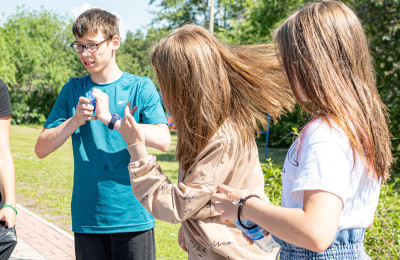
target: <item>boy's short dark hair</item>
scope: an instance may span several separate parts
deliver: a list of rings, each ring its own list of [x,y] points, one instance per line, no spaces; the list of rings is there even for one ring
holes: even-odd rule
[[[72,30],[74,36],[81,37],[88,35],[92,36],[97,34],[101,32],[105,38],[109,38],[119,34],[119,19],[114,15],[104,10],[97,8],[92,8],[82,13],[75,21],[73,25]]]

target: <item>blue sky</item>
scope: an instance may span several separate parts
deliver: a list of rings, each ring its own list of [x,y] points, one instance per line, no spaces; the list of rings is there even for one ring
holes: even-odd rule
[[[51,10],[61,15],[67,15],[72,18],[76,18],[81,13],[89,8],[96,7],[104,9],[118,16],[120,20],[120,27],[121,37],[123,38],[128,30],[135,32],[138,29],[142,29],[146,32],[145,28],[150,22],[152,18],[150,11],[155,11],[157,8],[148,4],[149,0],[88,0],[84,1],[72,0],[0,0],[0,24],[4,23],[9,15],[16,13],[16,7],[19,6],[24,5],[31,10],[39,10],[42,5],[46,10]]]

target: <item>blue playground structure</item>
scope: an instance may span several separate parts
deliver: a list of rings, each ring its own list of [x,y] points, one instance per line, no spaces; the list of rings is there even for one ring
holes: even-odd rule
[[[261,131],[260,134],[264,134],[266,135],[265,142],[265,148],[264,150],[265,158],[267,158],[268,148],[268,143],[269,133],[270,121],[270,117],[272,116],[268,115],[268,121],[267,119],[268,123],[267,128],[269,130],[265,131]]]

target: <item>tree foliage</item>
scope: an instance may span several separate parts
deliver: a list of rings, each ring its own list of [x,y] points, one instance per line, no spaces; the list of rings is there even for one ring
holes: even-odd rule
[[[71,51],[69,45],[73,40],[71,29],[71,19],[46,10],[32,11],[20,6],[16,13],[8,17],[5,23],[0,26],[0,78],[6,82],[10,89],[13,113],[13,123],[43,123],[48,116],[62,86],[72,77],[80,77],[87,73],[75,53]],[[352,6],[362,21],[369,41],[376,68],[379,90],[383,100],[389,109],[393,139],[393,151],[398,162],[394,170],[399,178],[400,152],[400,47],[400,0],[341,0]],[[147,31],[128,32],[117,53],[117,62],[121,69],[137,75],[150,77],[156,85],[155,74],[149,59],[149,52],[153,44],[170,30],[191,22],[208,28],[210,19],[208,0],[149,0],[150,4],[158,7],[159,11],[153,13],[154,19]],[[309,0],[214,0],[214,33],[225,42],[231,44],[248,44],[272,42],[273,30],[292,12]],[[278,123],[270,128],[269,139],[269,146],[288,146],[292,141],[294,135],[307,119],[298,107],[293,112],[281,118]],[[386,223],[385,229],[371,229],[370,234],[377,234],[377,238],[381,237],[394,225],[381,215],[382,223]],[[374,253],[382,244],[368,239],[367,249]],[[393,181],[383,195],[388,196],[397,189],[393,184],[399,181]],[[398,240],[386,245],[394,246],[399,244],[399,234],[395,232],[391,237]],[[387,251],[395,256],[399,249]],[[391,216],[397,214],[390,210],[386,213]],[[391,204],[384,200],[385,206]]]
[[[396,177],[392,183],[382,186],[380,193],[380,199],[377,208],[373,226],[366,231],[364,243],[368,255],[373,259],[398,259],[400,252],[400,235],[399,230],[400,226],[399,217],[400,207],[398,202],[400,199],[400,195],[395,186],[400,185],[400,180]],[[270,159],[268,159],[266,166],[262,168],[265,180],[265,192],[273,205],[280,205],[282,189],[282,170],[280,167],[276,167]]]
[[[14,113],[13,123],[42,123],[48,115],[60,89],[70,77],[79,77],[86,73],[76,54],[71,51],[68,45],[73,39],[71,31],[71,20],[67,17],[62,17],[43,8],[39,11],[32,11],[20,6],[15,14],[10,16],[0,28],[0,77],[9,85]],[[391,118],[391,129],[393,136],[393,150],[398,162],[400,157],[400,111],[399,60],[400,8],[399,0],[343,0],[354,8],[362,21],[366,31],[375,63],[380,94],[389,110]],[[214,0],[214,32],[225,42],[231,44],[246,44],[272,42],[273,31],[288,15],[308,0]],[[153,12],[154,18],[152,24],[147,31],[128,32],[126,38],[117,54],[117,63],[122,69],[137,75],[148,76],[156,83],[156,78],[149,59],[149,50],[159,37],[163,36],[170,30],[187,23],[194,23],[207,27],[210,19],[209,1],[197,0],[149,0],[150,4],[158,7],[159,12]],[[303,124],[306,120],[297,108],[293,113],[281,118],[277,125],[272,126],[270,130],[270,146],[285,146],[291,143],[293,129]]]
[[[72,41],[72,34],[66,32],[67,24],[59,17],[55,14],[49,12],[42,8],[40,11],[29,11],[24,8],[18,8],[17,13],[9,17],[6,23],[0,29],[1,55],[1,65],[0,77],[3,78],[10,88],[10,96],[12,104],[13,114],[13,122],[20,123],[42,123],[50,112],[59,91],[71,76],[76,75],[77,67],[76,57],[69,51],[67,51],[67,43]]]
[[[118,65],[121,69],[131,73],[135,75],[140,75],[149,77],[155,80],[154,71],[151,67],[149,56],[149,48],[151,47],[151,43],[147,40],[145,35],[139,30],[135,33],[129,32],[126,34],[126,38],[124,42],[121,46],[116,56]]]
[[[391,123],[391,130],[393,137],[393,150],[396,161],[394,168],[394,172],[399,172],[400,168],[400,76],[400,51],[399,47],[400,43],[400,0],[390,0],[386,1],[378,0],[365,0],[357,1],[353,0],[349,3],[353,5],[362,22],[370,42],[370,46],[375,63],[375,67],[377,74],[377,78],[380,94],[389,111]]]
[[[285,18],[294,10],[304,2],[304,0],[260,0],[256,1],[251,1],[251,4],[248,4],[246,8],[240,12],[235,11],[242,14],[241,19],[231,19],[230,22],[233,26],[224,30],[221,36],[227,39],[232,43],[240,44],[268,43],[272,42],[272,37],[273,31],[280,22]],[[234,9],[237,10],[238,7]]]
[[[399,0],[390,0],[386,1],[380,0],[342,0],[352,7],[361,19],[369,40],[371,52],[374,58],[377,75],[379,91],[384,102],[389,109],[393,139],[393,151],[397,162],[394,170],[398,171],[400,164],[400,78],[400,49],[398,48],[400,40],[400,7]],[[304,4],[307,0],[279,0],[233,1],[215,0],[215,31],[218,36],[228,43],[241,44],[263,43],[272,41],[273,30],[292,12]],[[206,26],[209,20],[208,1],[190,0],[165,0],[161,1],[151,0],[150,4],[155,4],[164,12],[156,14],[154,22],[166,21],[164,28],[170,29],[178,27],[189,22]],[[288,145],[292,140],[291,136],[292,129],[302,125],[305,121],[299,108],[281,119],[278,123],[270,129],[270,144],[274,146]]]
[[[210,16],[210,10],[209,1],[199,0],[149,0],[150,4],[157,6],[160,10],[160,12],[153,12],[154,16],[152,24],[156,28],[162,28],[168,30],[179,27],[187,23],[191,23],[203,26],[209,28]],[[236,25],[245,22],[249,15],[251,10],[254,8],[257,1],[249,0],[240,0],[236,1],[226,0],[214,0],[214,11],[213,15],[214,19],[214,27],[216,32],[232,30]]]

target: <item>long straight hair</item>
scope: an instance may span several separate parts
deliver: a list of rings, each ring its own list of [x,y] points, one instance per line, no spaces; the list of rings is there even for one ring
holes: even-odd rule
[[[321,1],[306,4],[303,8],[290,16],[277,30],[275,34],[275,40],[278,57],[298,103],[307,112],[321,118],[329,124],[329,118],[337,123],[349,137],[354,155],[358,153],[366,164],[371,174],[385,182],[389,176],[389,170],[393,160],[391,149],[391,137],[388,127],[388,119],[387,110],[378,93],[373,65],[368,48],[368,42],[361,23],[353,10],[343,3],[336,1]]]
[[[254,137],[254,131],[267,128],[267,113],[275,120],[287,109],[292,109],[294,101],[287,83],[281,71],[273,45],[260,45],[236,47],[224,45],[214,36],[202,27],[194,25],[186,25],[173,31],[166,37],[161,39],[153,48],[151,54],[152,63],[156,73],[164,104],[174,120],[178,134],[176,159],[180,161],[182,170],[187,171],[194,161],[195,157],[202,151],[210,139],[227,119],[233,124],[236,131],[243,143]]]

